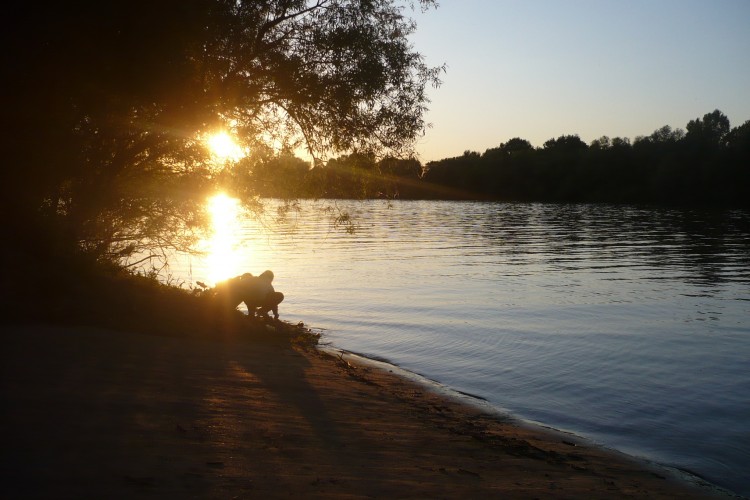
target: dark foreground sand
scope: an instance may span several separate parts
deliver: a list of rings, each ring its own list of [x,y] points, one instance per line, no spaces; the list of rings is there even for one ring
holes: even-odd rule
[[[41,327],[1,327],[2,357],[1,498],[589,498],[710,498],[720,494],[706,485],[690,483],[617,454],[575,443],[569,437],[519,425],[445,397],[383,370],[353,365],[315,350],[293,349],[287,341],[270,335],[237,341],[173,338],[92,329]]]

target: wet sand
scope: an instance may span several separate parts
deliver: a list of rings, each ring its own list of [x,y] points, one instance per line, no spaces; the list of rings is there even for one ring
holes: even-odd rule
[[[571,437],[518,423],[434,391],[388,371],[308,348],[292,347],[283,335],[266,334],[235,340],[166,337],[86,328],[34,326],[2,327],[2,452],[0,497],[7,498],[585,498],[713,498],[726,496],[702,482],[693,482],[614,452],[592,447]]]

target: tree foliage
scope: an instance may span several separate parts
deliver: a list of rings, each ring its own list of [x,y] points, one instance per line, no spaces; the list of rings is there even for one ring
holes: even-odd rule
[[[577,135],[565,135],[546,141],[542,148],[534,149],[528,141],[516,138],[480,154],[476,152],[465,152],[462,156],[431,162],[426,165],[422,192],[433,198],[488,199],[516,201],[666,203],[747,206],[750,194],[750,121],[732,130],[724,113],[716,110],[688,123],[686,131],[665,126],[646,136],[636,137],[632,144],[628,138],[602,136],[587,146]]]
[[[730,123],[727,117],[718,110],[704,115],[703,119],[698,118],[690,121],[687,125],[687,133],[686,138],[700,147],[713,149],[714,148],[725,145],[725,139],[730,130]]]
[[[684,204],[747,206],[750,194],[750,121],[732,130],[725,115],[718,110],[690,122],[689,132],[664,126],[647,135],[636,137],[632,144],[629,138],[603,136],[587,144],[576,135],[565,135],[545,141],[542,147],[534,148],[529,141],[516,137],[484,152],[465,151],[461,156],[429,162],[423,167],[415,160],[397,160],[397,164],[408,168],[384,168],[383,163],[369,163],[353,155],[338,158],[309,172],[300,182],[296,193],[301,196],[350,198],[389,197],[439,199],[475,199],[514,201]]]
[[[405,155],[425,127],[426,87],[438,84],[439,68],[429,68],[407,38],[416,28],[408,9],[434,7],[434,0],[257,0],[133,1],[115,0],[103,2],[18,3],[6,22],[4,64],[8,98],[6,121],[13,132],[4,138],[5,166],[2,171],[4,218],[14,225],[16,239],[28,241],[30,249],[52,244],[111,260],[154,245],[184,246],[190,243],[191,229],[200,224],[204,197],[218,182],[242,176],[242,171],[227,173],[211,162],[201,138],[219,128],[231,128],[253,159],[251,169],[259,179],[274,169],[302,172],[298,161],[268,151],[290,151],[303,145],[317,159],[338,152]]]

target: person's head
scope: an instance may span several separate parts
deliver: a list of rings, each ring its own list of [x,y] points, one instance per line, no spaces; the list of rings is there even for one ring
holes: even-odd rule
[[[261,273],[259,277],[264,279],[270,282],[273,281],[274,277],[273,271],[267,270],[262,273]]]

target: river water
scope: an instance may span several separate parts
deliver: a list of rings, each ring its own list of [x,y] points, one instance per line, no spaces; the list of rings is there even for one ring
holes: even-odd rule
[[[687,470],[740,494],[750,494],[750,212],[685,210],[622,206],[378,200],[368,201],[302,203],[302,209],[288,212],[284,220],[265,224],[246,218],[237,225],[225,274],[258,273],[271,268],[276,275],[275,287],[287,296],[280,309],[283,320],[303,322],[322,333],[322,341],[339,348],[390,362],[459,391],[485,398],[490,404],[517,417],[576,434],[602,445],[665,465]],[[172,262],[172,276],[190,287],[199,280],[211,283],[210,257],[184,256]],[[331,216],[350,214],[356,230],[351,234],[331,224]]]

